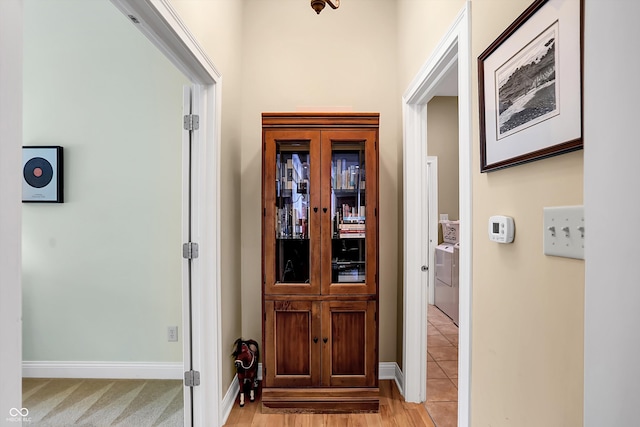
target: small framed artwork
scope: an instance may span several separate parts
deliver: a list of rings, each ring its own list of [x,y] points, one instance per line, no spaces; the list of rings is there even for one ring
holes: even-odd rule
[[[478,58],[480,130],[481,172],[487,172],[521,164],[583,148],[582,131],[582,29],[583,0],[535,0]]]
[[[23,149],[23,169],[22,192],[22,202],[63,203],[63,148],[59,146],[25,146]]]

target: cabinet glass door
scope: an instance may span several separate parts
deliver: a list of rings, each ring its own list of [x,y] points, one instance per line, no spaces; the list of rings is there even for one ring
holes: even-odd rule
[[[265,164],[266,186],[272,186],[266,190],[265,216],[273,217],[266,222],[274,225],[272,230],[265,230],[265,246],[269,255],[266,264],[266,288],[272,293],[318,293],[319,286],[315,277],[313,254],[318,250],[316,242],[319,238],[319,223],[313,214],[317,215],[317,203],[313,212],[312,205],[319,192],[312,187],[318,187],[317,168],[313,154],[318,138],[316,133],[312,133],[308,139],[301,138],[300,132],[296,134],[296,139],[289,139],[287,132],[279,131],[270,132],[274,139],[267,149],[268,154]]]
[[[368,158],[368,153],[373,151],[374,133],[366,131],[331,131],[323,133],[323,161],[326,161],[323,189],[323,206],[328,205],[330,213],[328,221],[322,225],[330,228],[330,232],[325,234],[330,242],[323,247],[323,260],[329,256],[331,267],[322,271],[330,271],[329,282],[323,278],[323,284],[329,287],[329,293],[375,293],[375,287],[371,287],[375,281],[375,277],[368,277],[368,272],[373,272],[375,265],[375,235],[376,213],[370,206],[375,206],[375,201],[368,201],[368,194],[376,194],[368,189],[373,185],[375,190],[376,181],[367,178],[375,176],[375,158]]]
[[[276,245],[275,261],[276,275],[276,282],[283,283],[306,283],[310,280],[309,235],[308,223],[310,198],[309,191],[309,167],[310,159],[308,146],[299,147],[288,144],[278,144],[279,149],[276,154],[276,219],[275,223]]]
[[[363,283],[367,280],[365,276],[366,248],[366,176],[365,169],[364,148],[363,144],[353,145],[341,145],[333,148],[331,167],[331,224],[332,246],[331,244],[332,272],[331,281],[335,283]]]

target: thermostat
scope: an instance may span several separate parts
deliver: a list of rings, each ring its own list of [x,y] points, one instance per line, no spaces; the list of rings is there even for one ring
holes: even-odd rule
[[[513,242],[514,236],[514,223],[513,218],[506,216],[496,215],[498,216],[491,216],[489,219],[488,229],[489,235],[489,240],[500,243],[509,243]]]

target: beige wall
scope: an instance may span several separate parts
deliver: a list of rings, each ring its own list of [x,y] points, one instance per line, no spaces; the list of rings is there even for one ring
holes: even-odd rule
[[[240,173],[240,93],[241,85],[240,60],[242,17],[243,2],[235,0],[202,1],[198,0],[171,0],[171,3],[222,75],[222,122],[220,174],[221,190],[220,197],[221,243],[221,331],[222,391],[227,390],[235,374],[232,358],[228,357],[232,351],[233,342],[242,335],[241,304],[240,239],[241,232],[240,209],[241,178]]]
[[[451,96],[439,96],[433,98],[428,104],[427,126],[428,140],[427,155],[438,157],[438,208],[439,214],[448,214],[450,220],[459,220],[459,155],[458,132],[458,98]]]
[[[392,362],[396,360],[397,309],[396,304],[396,291],[398,284],[398,155],[401,142],[399,96],[396,89],[397,65],[394,60],[396,47],[395,2],[375,1],[376,7],[371,7],[371,0],[351,0],[342,3],[338,11],[327,8],[318,16],[313,12],[307,1],[291,0],[246,0],[244,15],[242,126],[242,248],[243,333],[257,339],[261,338],[260,301],[261,224],[260,220],[261,156],[261,113],[268,111],[292,111],[316,108],[348,107],[354,111],[380,112],[381,117],[379,150],[380,164],[380,340],[380,361]]]
[[[542,209],[546,206],[574,205],[583,203],[583,151],[576,152],[487,174],[479,174],[479,150],[473,150],[473,260],[471,416],[471,425],[514,426],[582,426],[583,358],[584,261],[546,256],[542,254]],[[472,11],[472,59],[477,57],[531,2],[527,0],[474,0]],[[516,229],[515,242],[509,246],[490,242],[486,235],[487,219],[495,213],[514,217]],[[474,147],[478,147],[477,62],[473,62],[473,123]]]
[[[465,0],[397,0],[398,51],[400,95],[402,95],[420,69],[430,56],[437,45],[451,26],[454,20],[465,4]]]

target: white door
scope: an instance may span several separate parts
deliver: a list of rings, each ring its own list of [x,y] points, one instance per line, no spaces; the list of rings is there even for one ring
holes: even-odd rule
[[[184,383],[184,427],[190,427],[194,425],[194,394],[200,383],[200,369],[194,364],[193,333],[194,305],[193,303],[194,261],[199,256],[199,247],[193,232],[194,222],[196,220],[194,203],[197,184],[196,156],[198,140],[199,120],[198,102],[200,87],[196,85],[183,87],[183,149],[182,153],[183,165],[183,198],[182,202],[183,212],[182,230],[183,242],[183,332],[183,361],[185,370]]]

